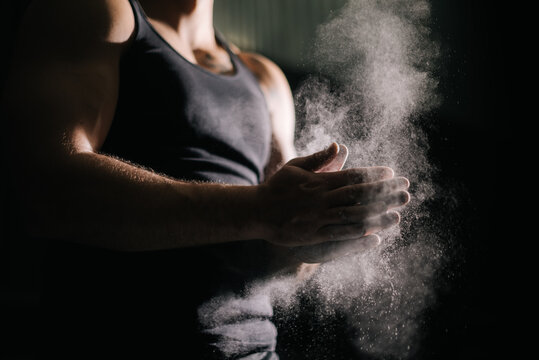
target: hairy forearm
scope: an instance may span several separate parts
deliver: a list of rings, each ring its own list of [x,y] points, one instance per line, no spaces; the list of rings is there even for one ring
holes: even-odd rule
[[[257,190],[255,186],[231,186],[215,184],[198,184],[177,181],[108,156],[91,152],[81,152],[55,158],[51,162],[39,161],[32,167],[23,168],[16,172],[19,177],[14,183],[21,196],[20,214],[27,230],[32,235],[42,237],[53,237],[95,246],[127,251],[135,251],[167,249],[257,238],[262,237],[262,229],[258,221],[257,200]]]

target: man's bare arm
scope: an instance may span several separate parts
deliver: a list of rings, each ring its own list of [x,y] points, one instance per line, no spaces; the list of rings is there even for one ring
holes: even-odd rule
[[[127,0],[36,0],[31,7],[25,22],[15,63],[6,90],[5,104],[7,109],[9,126],[5,134],[12,157],[11,180],[12,188],[19,200],[19,214],[27,231],[35,236],[60,238],[96,246],[129,251],[173,248],[260,238],[279,245],[297,246],[356,238],[398,222],[397,214],[386,211],[399,202],[408,183],[405,179],[394,178],[389,168],[354,169],[343,172],[317,174],[316,170],[333,161],[339,149],[336,144],[317,154],[292,160],[261,186],[232,186],[181,182],[100,153],[99,149],[111,124],[117,97],[119,59],[133,32],[133,16]]]

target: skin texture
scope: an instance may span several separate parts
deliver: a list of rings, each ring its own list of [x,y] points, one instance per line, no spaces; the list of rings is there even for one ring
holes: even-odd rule
[[[177,248],[252,239],[263,239],[276,246],[276,256],[293,256],[286,266],[304,260],[314,263],[352,251],[363,251],[378,244],[377,231],[399,223],[399,215],[391,209],[408,203],[408,180],[394,176],[392,169],[381,167],[341,170],[348,155],[346,147],[335,143],[318,153],[298,158],[294,149],[294,116],[292,95],[284,74],[273,62],[259,55],[235,51],[258,78],[270,111],[273,133],[273,151],[267,167],[268,180],[259,186],[239,186],[182,182],[101,153],[100,148],[112,123],[118,92],[119,61],[123,51],[130,46],[134,29],[133,13],[127,0],[37,0],[32,3],[24,21],[4,99],[9,127],[5,141],[12,156],[10,185],[18,200],[18,215],[25,230],[32,236],[58,238],[94,246],[123,251],[140,251]],[[212,0],[154,0],[140,2],[152,24],[165,40],[188,60],[213,72],[228,74],[234,71],[225,50],[217,44],[213,30]]]

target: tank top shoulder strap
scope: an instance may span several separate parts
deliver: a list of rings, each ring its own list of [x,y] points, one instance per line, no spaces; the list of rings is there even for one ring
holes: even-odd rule
[[[218,30],[214,28],[215,36],[218,43],[221,47],[225,49],[234,65],[235,68],[238,73],[246,73],[251,76],[251,73],[243,62],[237,54],[233,51],[231,49],[228,42],[227,42],[222,34]]]
[[[232,58],[237,58],[237,56],[231,49],[228,43],[225,39],[223,35],[216,29],[214,27],[215,37],[219,45],[224,48],[231,57]]]
[[[134,40],[139,40],[147,35],[152,32],[150,25],[146,19],[147,19],[146,15],[144,11],[138,1],[139,0],[128,0],[130,4],[133,11],[135,23],[135,33]]]

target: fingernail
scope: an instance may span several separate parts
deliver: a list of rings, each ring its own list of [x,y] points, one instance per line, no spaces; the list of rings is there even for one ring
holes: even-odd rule
[[[327,149],[328,151],[334,149],[336,149],[337,154],[338,153],[340,149],[339,146],[339,144],[335,142],[332,142],[328,148]]]
[[[396,212],[389,212],[387,213],[388,219],[392,222],[390,223],[398,224],[400,221],[400,214]]]
[[[395,174],[394,170],[392,168],[386,167],[384,169],[384,173],[385,175],[386,173],[388,178],[393,178]]]
[[[386,179],[390,179],[394,177],[394,170],[388,167],[379,167],[378,169],[378,173],[379,172],[373,180]]]
[[[340,144],[342,145],[339,145],[339,151],[337,154],[336,159],[342,163],[341,168],[343,167],[346,162],[349,154],[348,148],[344,145]]]
[[[398,180],[399,187],[409,188],[410,184],[409,180],[403,177],[399,177]]]
[[[392,212],[387,212],[383,217],[382,223],[383,222],[384,223],[383,226],[389,226],[398,224],[400,221],[400,216],[397,212],[391,211]]]
[[[410,195],[409,193],[405,191],[401,191],[399,194],[399,202],[400,204],[404,204],[408,203],[410,199]]]
[[[378,246],[381,242],[381,240],[379,236],[375,235],[370,235],[366,241],[366,245],[369,247],[374,247]]]

